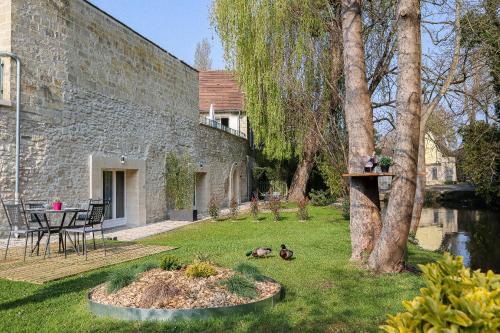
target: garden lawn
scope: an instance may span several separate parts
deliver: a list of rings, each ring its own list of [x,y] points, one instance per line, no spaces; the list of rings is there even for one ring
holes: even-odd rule
[[[286,292],[285,298],[273,308],[263,313],[223,318],[208,321],[160,323],[148,322],[124,322],[93,317],[87,309],[86,294],[91,288],[105,281],[111,271],[140,262],[158,262],[162,255],[157,255],[50,283],[43,286],[0,280],[0,332],[154,332],[158,331],[181,332],[375,332],[388,313],[395,313],[403,309],[401,302],[414,297],[423,283],[421,277],[408,273],[393,275],[377,276],[349,264],[350,246],[348,222],[342,219],[340,209],[312,207],[310,221],[298,222],[294,212],[284,213],[282,221],[273,222],[270,214],[262,214],[258,222],[247,216],[235,221],[230,220],[198,223],[167,233],[144,239],[141,243],[176,246],[180,249],[168,252],[188,263],[198,254],[210,255],[211,260],[223,266],[232,267],[241,262],[253,263],[263,273],[282,283]],[[410,247],[409,259],[413,264],[427,262],[438,258],[437,254]],[[259,246],[273,247],[274,256],[266,259],[248,259],[245,255],[246,251]],[[278,255],[279,247],[283,242],[296,253],[296,260],[284,261]]]

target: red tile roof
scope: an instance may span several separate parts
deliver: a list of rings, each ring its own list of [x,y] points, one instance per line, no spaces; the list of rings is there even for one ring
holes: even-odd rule
[[[244,96],[240,89],[234,73],[229,71],[199,71],[199,109],[202,111],[209,111],[211,103],[216,111],[227,110],[242,110],[243,108]]]

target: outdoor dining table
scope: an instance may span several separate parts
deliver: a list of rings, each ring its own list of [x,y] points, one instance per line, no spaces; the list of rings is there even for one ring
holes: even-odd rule
[[[50,237],[52,233],[57,233],[59,236],[59,252],[61,252],[61,247],[62,239],[60,231],[66,228],[75,226],[76,221],[79,213],[87,212],[87,210],[82,208],[64,208],[59,210],[40,208],[34,208],[32,209],[26,209],[26,213],[33,215],[41,229],[36,243],[31,252],[32,255],[36,248],[37,254],[38,255],[41,240],[46,233],[48,234],[44,257],[44,259],[48,251],[50,257]],[[57,216],[58,213],[60,218],[48,218],[48,215]],[[66,219],[67,215],[70,219]],[[66,220],[70,222],[65,223]],[[63,247],[66,245],[62,243]]]

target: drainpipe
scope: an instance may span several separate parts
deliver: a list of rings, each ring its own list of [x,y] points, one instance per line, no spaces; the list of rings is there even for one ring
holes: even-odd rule
[[[240,126],[241,114],[241,110],[238,110],[238,121],[237,125],[238,135],[240,135]]]
[[[21,99],[20,90],[20,85],[21,63],[20,58],[16,54],[8,52],[0,52],[0,57],[10,57],[16,61],[16,150],[15,155],[16,153],[15,170],[15,202],[17,203],[19,200],[19,178],[20,144],[20,97]]]

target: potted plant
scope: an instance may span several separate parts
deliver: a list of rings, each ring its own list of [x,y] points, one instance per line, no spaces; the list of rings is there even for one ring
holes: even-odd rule
[[[62,208],[62,203],[60,199],[59,198],[55,198],[53,201],[52,205],[52,209],[55,210],[60,211]]]
[[[172,220],[193,221],[197,219],[197,211],[193,209],[194,178],[195,174],[189,155],[185,154],[179,157],[174,153],[167,153],[165,161],[165,186],[167,201],[169,218]]]
[[[390,171],[389,170],[390,166],[394,163],[393,162],[391,158],[387,156],[381,156],[380,161],[379,159],[380,168],[381,166],[381,171],[385,173]]]

